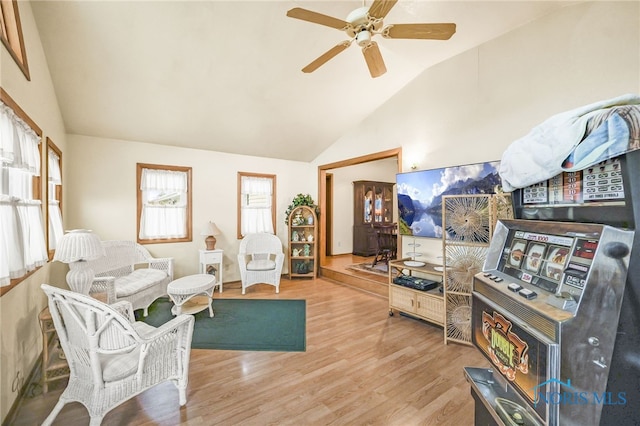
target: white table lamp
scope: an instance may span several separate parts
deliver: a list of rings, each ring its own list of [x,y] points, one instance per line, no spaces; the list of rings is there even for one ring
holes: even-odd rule
[[[217,226],[212,222],[208,222],[202,230],[200,234],[207,237],[205,240],[207,250],[214,250],[215,248],[216,240],[215,236],[221,234],[221,232]]]
[[[66,276],[67,283],[71,289],[76,292],[88,295],[95,274],[93,270],[87,265],[86,261],[96,259],[105,255],[105,251],[98,236],[89,230],[78,229],[78,230],[67,231],[59,241],[53,259],[60,262],[70,264],[70,269]]]

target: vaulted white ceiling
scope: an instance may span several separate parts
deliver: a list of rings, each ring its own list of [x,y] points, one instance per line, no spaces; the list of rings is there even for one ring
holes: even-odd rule
[[[31,2],[66,128],[68,133],[292,160],[310,161],[359,123],[426,68],[501,35],[567,4],[559,1],[450,1],[400,0],[386,17],[385,23],[455,22],[458,30],[450,40],[393,40],[376,37],[388,71],[376,79],[371,78],[359,47],[355,44],[311,74],[301,73],[303,66],[348,37],[342,32],[332,28],[286,17],[287,9],[300,7],[342,19],[351,11],[363,5],[362,1],[214,1],[132,1],[47,0]]]

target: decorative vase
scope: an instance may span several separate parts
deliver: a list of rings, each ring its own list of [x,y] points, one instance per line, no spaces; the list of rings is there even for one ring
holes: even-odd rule
[[[309,268],[307,263],[305,262],[301,262],[297,264],[295,268],[297,273],[301,274],[305,274],[309,273]]]

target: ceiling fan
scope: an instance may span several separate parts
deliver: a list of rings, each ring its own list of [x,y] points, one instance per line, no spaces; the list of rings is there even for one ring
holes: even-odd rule
[[[361,48],[370,73],[373,79],[382,75],[387,71],[377,43],[372,40],[372,36],[380,34],[383,38],[400,39],[424,39],[447,40],[456,32],[456,24],[452,23],[392,24],[384,26],[382,21],[398,0],[375,0],[370,7],[364,6],[354,10],[343,20],[301,8],[293,8],[286,13],[288,17],[302,20],[334,28],[345,32],[351,38],[340,43],[329,50],[303,68],[302,72],[311,73],[347,48],[354,40]]]

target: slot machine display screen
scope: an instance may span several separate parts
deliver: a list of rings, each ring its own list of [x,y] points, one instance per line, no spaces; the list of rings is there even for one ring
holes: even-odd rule
[[[538,233],[519,230],[514,230],[505,245],[502,257],[498,269],[509,275],[555,294],[559,285],[574,245],[575,238],[571,237]]]
[[[636,225],[633,210],[633,200],[640,195],[634,193],[638,185],[632,185],[634,178],[629,172],[636,173],[634,168],[628,165],[640,162],[640,149],[615,158],[609,159],[580,171],[562,173],[552,178],[527,187],[515,190],[513,196],[515,218],[519,219],[595,223],[602,223],[621,228],[634,229]]]

